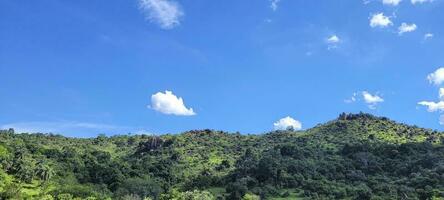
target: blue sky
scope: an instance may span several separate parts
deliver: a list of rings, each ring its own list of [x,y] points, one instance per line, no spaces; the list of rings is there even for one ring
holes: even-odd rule
[[[416,0],[320,1],[260,0],[255,1],[153,0],[97,1],[81,0],[72,1],[50,0],[33,1],[1,0],[0,5],[0,128],[13,127],[20,131],[36,131],[60,133],[69,136],[86,137],[95,136],[99,133],[113,134],[138,133],[176,133],[188,130],[206,128],[247,133],[260,133],[289,126],[305,129],[332,119],[342,112],[367,112],[388,117],[401,122],[441,130],[440,114],[444,109],[440,88],[444,80],[444,54],[443,0]]]

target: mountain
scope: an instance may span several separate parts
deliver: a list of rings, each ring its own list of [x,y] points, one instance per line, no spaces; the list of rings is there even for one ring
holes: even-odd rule
[[[108,137],[102,135],[90,139],[69,138],[58,135],[37,133],[15,133],[12,129],[0,131],[0,199],[216,199],[444,199],[444,133],[399,123],[386,118],[363,113],[355,114],[342,114],[336,119],[304,131],[276,131],[261,135],[246,135],[210,130],[197,130],[175,135],[165,135],[157,136],[139,135],[135,136],[123,135]]]

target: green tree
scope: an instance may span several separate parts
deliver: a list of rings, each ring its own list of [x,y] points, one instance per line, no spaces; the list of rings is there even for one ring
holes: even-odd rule
[[[135,177],[137,178],[131,178],[124,181],[116,192],[117,196],[133,195],[137,195],[141,198],[151,197],[156,198],[159,196],[162,191],[161,187],[154,181],[153,181],[150,177],[146,176],[142,178]]]
[[[247,193],[247,195],[246,193],[242,199],[243,200],[260,200],[260,197],[254,194]]]
[[[22,181],[27,183],[31,183],[35,175],[34,164],[34,163],[30,158],[24,157],[26,158],[21,159],[17,162],[16,169],[15,167],[17,177]]]
[[[210,192],[206,191],[201,191],[196,190],[192,191],[188,191],[180,193],[179,194],[176,198],[172,199],[173,200],[215,200],[215,198]]]
[[[45,163],[46,162],[42,160],[37,163],[37,166],[35,170],[35,173],[38,178],[44,182],[46,182],[50,180],[54,174],[54,172],[52,168]]]

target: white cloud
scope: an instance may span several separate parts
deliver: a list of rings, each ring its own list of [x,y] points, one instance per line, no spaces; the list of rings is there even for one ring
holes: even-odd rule
[[[439,85],[443,83],[444,81],[444,67],[442,67],[438,69],[434,72],[428,75],[427,78],[428,79],[430,83],[432,83],[436,85]]]
[[[327,43],[333,44],[338,43],[341,41],[339,37],[337,35],[333,35],[327,39]]]
[[[444,115],[440,115],[439,122],[440,125],[444,125]]]
[[[382,1],[384,5],[390,5],[395,6],[399,5],[399,3],[403,0],[384,0]]]
[[[125,131],[129,131],[132,129],[129,127],[125,127],[106,124],[92,123],[87,122],[65,121],[55,121],[49,122],[36,121],[32,122],[20,122],[1,125],[0,129],[5,129],[12,128],[18,133],[38,133],[36,132],[45,133],[52,133],[75,134],[76,136],[80,136],[77,134],[97,134],[101,132],[112,133],[117,133],[119,132],[124,133]]]
[[[276,11],[278,7],[278,2],[279,4],[280,0],[270,0],[270,4],[271,2],[270,7],[273,11]]]
[[[434,34],[430,33],[426,33],[424,36],[424,40],[432,39],[434,36]]]
[[[417,29],[417,25],[416,24],[412,24],[402,23],[401,26],[398,27],[398,34],[401,35],[404,33],[408,32],[412,32],[416,30]]]
[[[433,2],[435,0],[411,0],[411,3],[414,4],[421,4],[429,2]]]
[[[422,101],[417,104],[424,106],[428,107],[427,108],[428,113],[429,112],[433,112],[440,111],[440,112],[444,111],[444,101],[435,102],[427,101]]]
[[[440,113],[444,112],[444,88],[439,88],[439,100],[438,102],[428,101],[422,101],[418,102],[418,106],[419,105],[427,107],[427,111],[430,112],[440,112]],[[428,75],[427,78],[431,84],[438,85],[439,85],[444,82],[444,68],[442,67],[441,67],[434,72]],[[440,115],[439,121],[440,125],[444,125],[444,115]]]
[[[152,22],[159,24],[161,28],[166,29],[171,29],[175,27],[180,24],[180,20],[184,13],[178,3],[174,1],[170,0],[139,0],[139,5],[141,10],[146,14],[146,18]]]
[[[376,95],[373,95],[366,91],[363,91],[362,94],[365,102],[369,104],[372,104],[384,102],[384,98],[383,100],[380,96]]]
[[[378,104],[384,102],[384,99],[376,94],[373,95],[367,91],[363,91],[361,92],[355,92],[349,99],[345,99],[344,102],[349,104],[352,103],[363,101],[367,105],[369,109],[376,109]]]
[[[365,103],[367,103],[369,108],[372,109],[376,109],[377,104],[380,103],[384,102],[384,99],[377,95],[373,95],[366,91],[363,91],[362,94],[363,98]]]
[[[180,97],[175,96],[171,91],[165,91],[165,93],[159,92],[151,96],[151,105],[150,107],[155,110],[164,114],[172,115],[185,116],[189,116],[196,115],[192,108],[187,108],[184,103],[183,99]]]
[[[439,91],[439,98],[442,100],[444,100],[444,88],[440,88]]]
[[[363,4],[366,5],[372,2],[369,0],[363,0]]]
[[[288,117],[283,118],[279,120],[273,124],[274,126],[274,130],[287,130],[287,129],[292,127],[294,130],[298,130],[302,129],[302,125],[301,122],[294,119],[288,116]]]
[[[139,130],[134,131],[134,134],[137,135],[156,135],[154,133],[143,129]]]
[[[328,50],[337,48],[339,43],[341,42],[341,40],[337,35],[333,35],[331,36],[326,39],[326,43],[328,44]]]
[[[357,93],[353,93],[352,97],[351,97],[348,99],[344,100],[345,103],[352,103],[357,101]]]
[[[390,19],[390,18],[386,16],[382,13],[376,13],[378,14],[373,14],[370,20],[370,26],[373,28],[378,27],[383,28],[388,26],[393,25],[393,23]]]

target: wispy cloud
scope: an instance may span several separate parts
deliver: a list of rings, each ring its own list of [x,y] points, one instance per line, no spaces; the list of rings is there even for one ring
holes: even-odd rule
[[[179,25],[180,25],[180,21],[184,14],[183,10],[177,2],[170,0],[139,0],[139,6],[146,16],[149,21],[159,24],[161,28],[166,29],[171,29]]]
[[[442,100],[444,100],[444,88],[440,88],[439,91],[439,98]]]
[[[433,0],[411,0],[411,3],[415,5],[416,4],[421,4],[435,1]]]
[[[357,93],[356,92],[354,93],[353,94],[350,98],[344,100],[345,103],[352,103],[357,101]]]
[[[334,44],[339,43],[341,41],[339,37],[337,35],[333,35],[331,36],[327,39],[327,43]]]
[[[61,121],[41,121],[19,122],[0,125],[0,129],[6,129],[13,128],[16,132],[21,133],[38,133],[36,132],[45,133],[68,134],[73,134],[80,137],[82,133],[85,136],[89,136],[94,135],[99,133],[116,134],[124,134],[130,132],[136,132],[140,129],[137,128],[98,123],[71,121],[59,120]]]
[[[424,40],[428,40],[433,38],[434,36],[435,35],[431,33],[428,33],[424,34]]]
[[[341,39],[336,35],[332,35],[326,39],[326,42],[328,46],[329,51],[330,49],[334,49],[338,47],[338,45],[341,41]]]
[[[380,96],[377,94],[372,94],[367,91],[363,91],[361,92],[355,92],[349,99],[345,99],[344,102],[347,103],[353,103],[359,101],[363,101],[368,107],[368,108],[373,110],[377,108],[377,105],[385,101],[384,100],[381,96]]]
[[[399,5],[402,0],[384,0],[382,1],[384,5],[388,5],[395,6]]]
[[[363,4],[366,5],[372,2],[369,0],[363,0]]]
[[[416,24],[412,24],[402,23],[401,26],[398,27],[398,34],[401,35],[408,32],[412,32],[416,30],[417,29],[417,25]]]
[[[444,125],[444,115],[440,115],[439,122],[440,125]]]
[[[280,1],[281,0],[270,0],[270,8],[274,11],[276,11],[278,9],[278,5]]]

